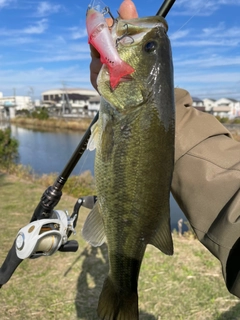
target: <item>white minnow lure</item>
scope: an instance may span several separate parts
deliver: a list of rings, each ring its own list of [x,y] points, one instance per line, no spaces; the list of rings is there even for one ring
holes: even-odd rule
[[[125,62],[120,58],[116,48],[108,26],[104,18],[104,14],[98,11],[91,7],[88,8],[87,14],[86,23],[89,40],[88,40],[95,48],[100,54],[100,59],[102,63],[107,65],[109,71],[110,79],[110,85],[112,89],[116,88],[121,78],[130,74],[136,71],[130,65]]]

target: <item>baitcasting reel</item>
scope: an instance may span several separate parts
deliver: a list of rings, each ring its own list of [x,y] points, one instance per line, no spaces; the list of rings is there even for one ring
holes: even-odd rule
[[[15,244],[17,256],[21,259],[32,258],[36,258],[42,256],[49,256],[55,253],[60,247],[65,245],[68,241],[68,234],[70,231],[76,234],[73,224],[77,216],[75,214],[73,218],[68,216],[68,212],[58,210],[54,210],[51,218],[38,220],[30,223],[21,229],[19,231],[16,238]],[[76,247],[76,251],[78,246],[78,245],[76,241]]]
[[[77,223],[78,215],[81,206],[92,208],[96,200],[96,196],[86,196],[88,197],[79,198],[76,203],[72,214],[70,217],[67,211],[57,210],[53,210],[50,217],[47,219],[41,219],[32,222],[20,229],[15,240],[15,247],[17,256],[21,259],[32,258],[37,258],[43,256],[49,256],[55,253],[57,250],[67,252],[74,252],[78,250],[78,242],[74,240],[69,241],[68,239],[72,233],[76,235],[75,228]]]

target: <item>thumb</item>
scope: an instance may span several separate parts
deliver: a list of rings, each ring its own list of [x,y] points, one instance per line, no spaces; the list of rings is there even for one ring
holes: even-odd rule
[[[134,3],[133,4],[132,0],[124,0],[120,6],[118,11],[121,18],[124,19],[130,19],[137,18],[138,16],[137,10]]]

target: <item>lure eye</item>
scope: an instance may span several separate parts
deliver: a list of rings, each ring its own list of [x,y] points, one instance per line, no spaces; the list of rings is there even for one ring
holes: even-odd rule
[[[146,43],[144,47],[144,51],[147,53],[151,53],[155,51],[157,47],[157,42],[155,41],[150,41]]]

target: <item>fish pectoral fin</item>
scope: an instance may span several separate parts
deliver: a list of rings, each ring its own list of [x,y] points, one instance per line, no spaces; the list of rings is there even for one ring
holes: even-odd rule
[[[83,238],[90,244],[95,247],[100,246],[104,243],[106,239],[105,235],[103,222],[102,218],[100,214],[98,202],[97,201],[95,205],[87,217],[83,226],[82,233]]]
[[[87,149],[91,151],[94,151],[92,150],[96,149],[99,138],[99,128],[98,121],[92,125],[91,130],[91,134],[87,145]]]
[[[165,215],[162,220],[157,229],[155,234],[151,239],[149,242],[149,244],[151,244],[157,248],[164,253],[168,255],[173,255],[173,250],[174,252],[173,245],[172,234],[171,232],[170,221],[168,217],[170,215]]]

